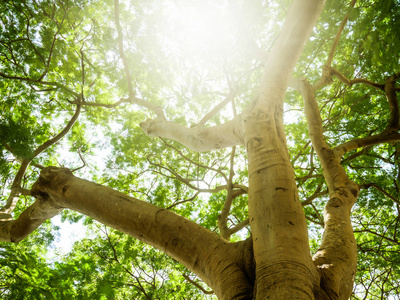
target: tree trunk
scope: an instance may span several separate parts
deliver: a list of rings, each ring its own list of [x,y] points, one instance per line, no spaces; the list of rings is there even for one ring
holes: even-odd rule
[[[313,263],[310,253],[306,222],[304,212],[299,200],[293,172],[285,144],[284,132],[278,131],[274,116],[274,110],[258,112],[249,117],[246,123],[247,145],[249,165],[249,215],[252,232],[254,252],[256,267],[256,281],[257,299],[313,299],[314,288],[319,282],[319,276]]]
[[[249,182],[249,216],[252,232],[254,252],[256,267],[256,299],[314,299],[314,290],[318,290],[319,284],[319,276],[310,254],[306,220],[302,207],[299,200],[293,171],[289,158],[283,126],[283,103],[289,80],[309,34],[321,12],[324,1],[300,1],[293,2],[281,32],[269,56],[260,85],[260,92],[258,97],[246,110],[244,115],[244,139],[248,154]]]

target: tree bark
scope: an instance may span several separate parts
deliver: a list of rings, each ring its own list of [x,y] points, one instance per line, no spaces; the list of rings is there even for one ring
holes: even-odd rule
[[[314,148],[321,162],[323,173],[329,189],[330,198],[325,207],[324,212],[324,230],[323,239],[321,245],[313,259],[321,276],[321,286],[331,299],[348,299],[352,291],[357,265],[357,245],[355,240],[350,218],[351,209],[355,202],[358,196],[359,188],[357,184],[350,180],[340,162],[341,156],[329,147],[323,136],[323,128],[318,105],[315,98],[315,92],[312,86],[305,80],[299,80],[297,83],[297,88],[303,96],[305,104],[305,111],[311,140]]]
[[[155,119],[149,119],[142,123],[140,125],[146,134],[150,136],[167,138],[178,142],[190,149],[198,152],[202,152],[239,145],[243,145],[241,121],[240,116],[239,116],[221,125],[207,128],[201,126],[197,126],[193,128],[188,128],[184,126],[161,118]]]
[[[38,180],[32,188],[32,194],[38,199],[33,205],[24,211],[18,219],[14,221],[0,222],[0,240],[18,242],[27,236],[47,219],[56,215],[64,208],[72,209],[155,247],[174,258],[196,274],[213,289],[219,299],[251,299],[253,288],[253,259],[251,245],[251,240],[235,243],[229,243],[218,235],[189,220],[170,211],[139,200],[104,186],[75,177],[68,169],[49,167],[42,171]]]
[[[314,88],[305,80],[295,82],[305,101],[305,109],[312,144],[321,162],[330,197],[324,212],[324,234],[321,246],[313,259],[310,254],[306,220],[299,198],[292,166],[289,159],[283,125],[283,102],[289,80],[306,41],[324,5],[324,0],[294,0],[282,30],[268,58],[257,98],[253,100],[243,113],[225,124],[208,128],[201,127],[189,128],[167,121],[162,117],[144,122],[140,125],[148,135],[172,139],[195,151],[204,151],[244,144],[248,154],[249,182],[249,221],[252,233],[251,239],[237,243],[230,243],[216,234],[168,210],[160,208],[111,189],[73,176],[70,170],[50,167],[43,170],[31,192],[38,200],[14,221],[0,222],[0,240],[17,242],[25,237],[47,219],[57,214],[63,208],[71,209],[86,215],[157,248],[183,264],[209,285],[220,299],[348,299],[351,293],[356,267],[356,245],[350,221],[350,211],[358,195],[358,186],[349,179],[340,163],[342,152],[356,145],[346,144],[344,149],[331,149],[324,140],[320,116]],[[398,129],[398,106],[393,83],[389,100],[393,117],[389,122],[392,127]],[[399,133],[390,131],[394,135]]]
[[[245,112],[244,123],[245,144],[248,152],[249,178],[249,215],[253,238],[254,255],[256,264],[256,299],[314,299],[314,290],[318,290],[319,284],[319,276],[311,259],[305,215],[299,200],[292,167],[290,163],[283,126],[283,102],[289,80],[306,41],[314,25],[322,10],[324,1],[300,1],[293,2],[282,30],[269,56],[261,83],[259,96]]]

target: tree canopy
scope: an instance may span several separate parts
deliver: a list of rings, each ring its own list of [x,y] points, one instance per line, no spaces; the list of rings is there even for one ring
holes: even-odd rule
[[[357,268],[353,283],[347,280],[352,299],[400,299],[400,132],[398,95],[400,74],[400,2],[396,0],[326,1],[311,0],[316,9],[301,1],[218,1],[204,0],[166,1],[2,0],[0,4],[0,152],[1,196],[0,294],[2,299],[211,299],[222,298],[223,292],[212,290],[212,284],[186,264],[187,260],[152,238],[130,233],[90,214],[97,209],[107,211],[113,204],[98,202],[98,207],[81,208],[78,200],[69,206],[51,204],[43,194],[52,188],[44,188],[51,172],[58,170],[118,191],[135,199],[129,201],[140,207],[144,201],[160,208],[153,215],[182,228],[198,238],[204,228],[230,244],[250,250],[256,256],[244,259],[242,268],[253,282],[258,273],[246,269],[262,250],[257,242],[259,228],[266,228],[270,219],[287,218],[280,211],[279,193],[270,210],[264,212],[265,225],[248,217],[264,210],[261,199],[251,204],[249,199],[273,193],[267,188],[254,193],[263,184],[253,178],[270,165],[258,159],[252,151],[270,131],[269,124],[237,125],[252,122],[258,106],[274,106],[258,100],[265,96],[284,99],[273,115],[283,119],[283,136],[278,122],[272,126],[280,142],[286,144],[289,164],[281,168],[282,172],[294,174],[295,202],[300,204],[304,213],[311,255],[321,256],[331,243],[342,243],[332,235],[343,221],[330,211],[346,202],[336,194],[354,193],[348,207],[357,248]],[[48,258],[60,230],[49,219],[58,213],[64,222],[81,223],[87,237],[76,241],[71,252]],[[325,279],[326,293],[336,293],[337,299],[345,299],[335,280]],[[326,172],[328,168],[341,170],[347,193],[335,186],[343,178]],[[133,216],[139,227],[145,228],[147,217],[139,213]],[[283,179],[271,191],[284,193],[288,189]],[[289,55],[293,51],[293,61],[273,60],[278,54]],[[297,4],[302,10],[297,13],[306,20],[302,25],[293,9]],[[262,155],[275,157],[277,150],[267,150]],[[291,33],[295,29],[304,32],[304,38]],[[279,181],[279,171],[267,175]],[[164,211],[173,212],[182,217],[176,219]],[[276,90],[262,88],[271,86],[275,80]],[[307,23],[306,11],[312,12]],[[319,270],[329,263],[318,264]],[[161,229],[170,232],[167,224]]]

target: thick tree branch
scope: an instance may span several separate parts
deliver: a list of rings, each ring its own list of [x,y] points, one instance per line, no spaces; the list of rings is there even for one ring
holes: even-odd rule
[[[305,112],[307,120],[310,137],[314,148],[321,162],[324,176],[327,182],[330,196],[330,200],[326,203],[324,211],[324,233],[321,245],[317,252],[313,258],[315,264],[319,270],[321,277],[321,284],[329,295],[337,295],[338,299],[346,299],[350,296],[352,291],[351,287],[354,280],[354,275],[356,271],[357,257],[356,244],[352,228],[350,217],[351,209],[358,195],[359,189],[358,185],[351,181],[348,177],[343,167],[340,163],[340,158],[329,146],[326,142],[323,136],[323,127],[318,105],[315,96],[315,90],[305,79],[300,80],[291,80],[295,87],[302,94],[305,105]]]
[[[178,142],[192,150],[199,152],[203,152],[222,148],[231,147],[244,144],[240,115],[237,117],[221,125],[205,128],[201,127],[189,128],[183,126],[163,119],[150,119],[140,124],[141,127],[147,135],[157,137],[167,138]]]
[[[324,215],[324,236],[320,247],[314,257],[314,263],[319,268],[322,279],[322,284],[327,292],[344,299],[350,295],[351,291],[348,287],[348,282],[353,281],[356,268],[356,245],[350,219],[350,210],[358,195],[359,187],[349,179],[340,163],[341,156],[351,149],[368,146],[390,139],[398,139],[399,135],[398,106],[394,85],[397,77],[392,75],[386,82],[385,91],[388,97],[391,114],[388,126],[380,135],[350,141],[334,149],[330,148],[324,139],[322,123],[317,102],[315,98],[315,89],[305,80],[299,80],[294,84],[303,96],[305,103],[305,111],[312,143],[320,159],[324,175],[327,182],[330,194],[330,199],[325,206]],[[381,87],[366,81],[348,81],[349,84],[360,83],[366,83],[377,88]],[[331,276],[336,272],[336,277]]]
[[[218,297],[225,299],[223,292],[227,289],[223,286],[236,283],[236,287],[245,294],[251,293],[252,286],[244,269],[245,259],[253,260],[248,257],[249,245],[248,241],[233,244],[226,242],[223,238],[193,222],[170,211],[139,200],[104,186],[75,177],[68,169],[49,167],[42,171],[38,180],[32,188],[32,194],[38,198],[35,204],[22,213],[20,217],[15,221],[1,223],[0,240],[5,241],[17,241],[25,237],[46,219],[55,215],[63,208],[68,208],[86,215],[104,224],[138,239],[161,250],[184,265],[212,287]],[[226,278],[222,284],[218,281],[222,275]]]
[[[56,215],[61,212],[62,208],[57,205],[46,195],[37,195],[37,199],[31,206],[24,210],[21,214],[16,220],[10,221],[0,221],[0,241],[7,242],[18,242],[27,237],[31,233],[39,227],[42,223]]]
[[[303,298],[312,298],[319,279],[319,274],[309,255],[309,242],[307,232],[307,225],[303,209],[299,201],[293,170],[287,150],[287,146],[283,121],[283,105],[289,80],[306,42],[323,8],[325,1],[321,0],[296,0],[292,2],[281,31],[270,52],[265,64],[265,68],[260,82],[258,95],[243,112],[242,122],[248,156],[249,190],[249,216],[253,242],[254,255],[256,264],[257,290],[256,299],[284,299],[295,298],[301,294]],[[298,294],[295,296],[284,287],[289,283]]]
[[[279,106],[282,105],[288,82],[305,44],[314,26],[322,11],[322,9],[325,4],[325,0],[310,0],[308,1],[293,1],[289,11],[286,17],[284,25],[266,61],[263,76],[261,80],[259,96],[255,101],[260,103],[264,110],[265,104],[270,105],[267,101],[279,99]]]
[[[341,157],[346,153],[350,151],[355,150],[360,148],[372,146],[384,143],[392,142],[400,140],[400,133],[396,132],[387,134],[383,133],[372,136],[370,136],[363,138],[355,139],[342,144],[334,148],[335,153],[340,157]]]
[[[324,172],[324,176],[327,181],[330,192],[334,190],[337,186],[345,186],[348,180],[347,176],[344,169],[340,163],[340,157],[336,156],[334,152],[326,142],[323,133],[323,127],[318,105],[315,96],[315,89],[304,79],[291,79],[291,85],[300,92],[303,97],[305,105],[305,111],[309,132],[313,147],[315,150],[321,162]]]
[[[386,126],[385,132],[398,132],[400,129],[400,119],[399,102],[396,93],[396,89],[395,85],[396,81],[400,78],[400,73],[397,73],[387,78],[385,84],[385,89],[386,96],[388,100],[390,111],[390,116],[387,127]]]

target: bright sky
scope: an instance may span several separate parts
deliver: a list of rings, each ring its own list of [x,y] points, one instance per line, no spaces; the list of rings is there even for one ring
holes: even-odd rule
[[[173,37],[173,43],[167,46],[174,51],[179,52],[189,57],[200,55],[219,55],[227,52],[234,42],[235,31],[238,21],[235,22],[234,13],[231,6],[228,5],[228,1],[211,1],[207,0],[199,1],[194,1],[187,0],[183,1],[166,1],[165,8],[168,24],[165,28],[165,34]]]
[[[59,234],[60,234],[50,246],[48,256],[50,260],[54,259],[58,255],[63,255],[69,253],[72,249],[74,243],[79,240],[85,237],[86,229],[83,225],[81,221],[71,224],[67,221],[63,222],[61,220],[61,215],[57,215],[51,219],[52,224],[60,227]]]

